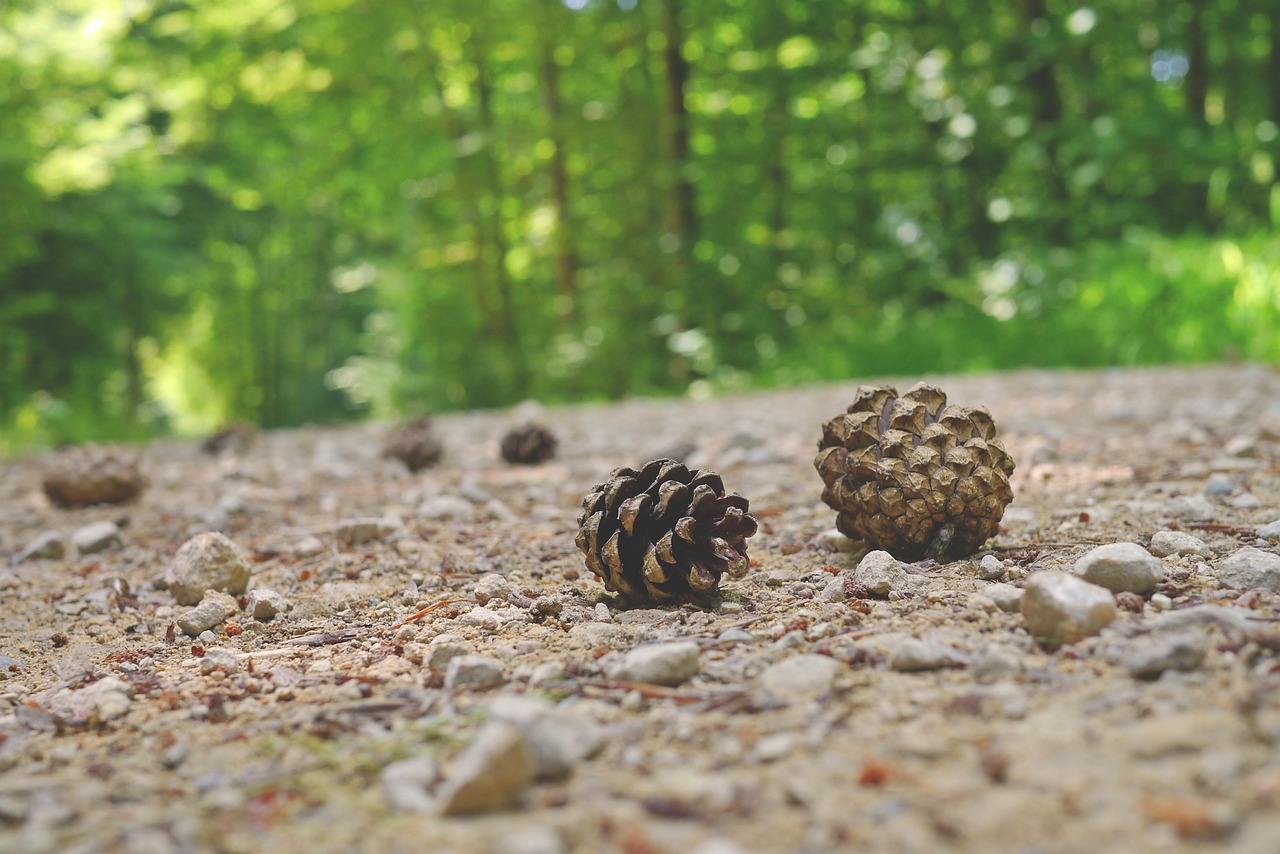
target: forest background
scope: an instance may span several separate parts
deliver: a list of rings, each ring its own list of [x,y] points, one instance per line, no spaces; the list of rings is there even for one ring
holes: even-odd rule
[[[203,432],[236,418],[270,427],[451,409],[670,393],[704,396],[756,386],[887,374],[1242,359],[1280,363],[1280,10],[1274,0],[1133,0],[1088,6],[1054,0],[978,3],[913,0],[5,0],[0,22],[0,454],[75,441]]]

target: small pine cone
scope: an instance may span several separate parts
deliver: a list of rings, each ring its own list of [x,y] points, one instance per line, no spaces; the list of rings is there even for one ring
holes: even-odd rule
[[[824,482],[823,501],[837,511],[837,528],[846,535],[905,560],[958,558],[973,554],[996,532],[1005,508],[1013,499],[1009,478],[1015,464],[996,437],[995,425],[987,409],[947,406],[943,391],[920,382],[900,397],[893,387],[861,387],[847,412],[826,422],[815,465]]]
[[[139,471],[139,455],[116,448],[102,448],[89,445],[69,450],[55,460],[43,478],[43,490],[52,503],[61,507],[81,507],[99,504],[117,504],[131,501],[139,495],[147,484],[147,478]]]
[[[531,465],[545,462],[555,456],[558,442],[555,436],[543,425],[530,423],[511,430],[504,437],[501,443],[501,456],[509,463]]]
[[[388,437],[382,452],[382,457],[398,459],[406,465],[410,471],[415,473],[436,464],[443,455],[443,445],[433,432],[430,416],[421,416],[399,427]]]
[[[257,438],[258,430],[254,425],[241,421],[235,421],[226,425],[205,439],[200,448],[209,455],[217,456],[223,453],[241,454],[245,453]]]
[[[691,471],[684,465],[668,458],[650,462],[641,469],[619,468],[589,493],[583,501],[576,544],[586,557],[587,566],[602,579],[606,588],[634,601],[666,602],[689,594],[706,595],[716,588],[724,572],[738,578],[748,567],[746,540],[757,531],[757,522],[749,513],[749,501],[736,493],[725,493],[721,476],[706,470]]]

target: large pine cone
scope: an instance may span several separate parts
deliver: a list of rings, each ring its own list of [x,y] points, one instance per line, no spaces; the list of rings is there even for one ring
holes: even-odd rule
[[[147,485],[147,478],[140,472],[138,454],[115,448],[104,448],[88,445],[70,450],[55,459],[43,476],[43,489],[52,503],[61,507],[81,507],[106,503],[115,504],[128,502],[137,497]]]
[[[900,397],[894,388],[861,386],[847,412],[826,422],[815,465],[826,486],[821,499],[838,512],[837,527],[843,533],[904,560],[960,558],[975,553],[997,530],[1003,511],[1013,498],[1009,478],[1015,464],[996,437],[995,425],[987,409],[946,406],[946,395],[937,388],[920,382]]]
[[[756,520],[748,514],[749,500],[735,493],[726,494],[721,477],[707,470],[690,471],[685,465],[670,459],[652,460],[639,471],[628,468],[617,468],[604,483],[595,486],[583,501],[576,544],[585,553],[587,566],[604,581],[606,588],[634,601],[667,601],[687,595],[703,596],[716,588],[724,572],[738,578],[748,567],[746,540],[758,530]]]
[[[431,417],[421,416],[401,426],[388,437],[382,452],[383,457],[398,459],[406,465],[410,471],[415,473],[436,464],[443,455],[443,445],[433,432]]]
[[[512,464],[534,465],[555,457],[558,441],[546,426],[530,423],[511,430],[503,438],[500,449],[503,459]]]

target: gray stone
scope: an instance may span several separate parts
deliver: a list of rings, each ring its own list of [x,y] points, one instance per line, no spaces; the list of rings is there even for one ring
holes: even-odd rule
[[[200,660],[199,668],[201,673],[206,675],[218,670],[231,675],[241,670],[240,661],[235,650],[223,647],[208,647]]]
[[[765,668],[757,678],[758,685],[767,693],[782,702],[796,702],[820,699],[829,694],[837,676],[845,668],[839,661],[827,656],[812,654],[798,654],[779,661]]]
[[[817,598],[821,601],[834,603],[846,601],[846,590],[845,579],[842,577],[835,577],[824,585]]]
[[[909,575],[904,565],[886,552],[877,550],[869,553],[860,561],[854,571],[854,580],[876,595],[886,596],[893,591],[900,591],[909,587]]]
[[[1260,508],[1263,504],[1262,500],[1251,492],[1244,492],[1229,499],[1228,504],[1235,509],[1246,510],[1251,510]]]
[[[568,775],[578,765],[597,753],[605,745],[606,735],[603,727],[587,714],[526,696],[503,696],[495,699],[489,708],[489,719],[506,723],[518,728],[524,735],[534,756],[537,779],[560,779]]]
[[[1003,563],[993,555],[985,555],[978,564],[977,574],[980,579],[992,581],[998,580],[1004,576],[1006,569]]]
[[[417,514],[419,518],[432,521],[441,521],[468,517],[473,513],[474,508],[471,502],[458,496],[448,495],[438,495],[424,500],[417,509]]]
[[[1141,639],[1125,658],[1124,664],[1129,673],[1137,679],[1155,679],[1167,670],[1190,671],[1200,666],[1207,652],[1207,639],[1202,629],[1191,629],[1178,632],[1153,634]]]
[[[439,811],[445,815],[464,815],[484,813],[503,809],[511,805],[516,799],[536,778],[536,760],[525,736],[520,730],[506,723],[493,722],[485,725],[458,758],[445,781],[440,787],[438,797]]]
[[[112,546],[119,546],[123,543],[120,530],[116,523],[109,521],[98,521],[79,528],[72,534],[72,542],[80,554],[91,554],[103,551]]]
[[[182,545],[170,565],[166,577],[168,588],[180,605],[192,605],[200,602],[206,590],[218,590],[233,594],[245,593],[252,572],[236,544],[221,533],[207,532],[197,535]]]
[[[700,666],[698,644],[689,641],[642,645],[629,650],[609,673],[613,679],[669,686],[679,685],[698,673]]]
[[[346,545],[352,546],[374,541],[380,540],[401,529],[401,525],[398,520],[374,517],[361,517],[340,520],[333,529],[335,537]]]
[[[936,670],[959,663],[959,658],[953,650],[946,646],[915,638],[904,638],[891,646],[888,665],[894,670],[904,672],[918,672]]]
[[[1216,497],[1223,497],[1231,494],[1235,489],[1235,485],[1230,476],[1222,472],[1215,472],[1209,476],[1202,490],[1206,495]]]
[[[1193,535],[1179,531],[1164,531],[1155,532],[1151,537],[1150,552],[1158,557],[1164,557],[1172,555],[1188,555],[1193,554],[1209,557],[1213,554],[1212,550],[1205,541]]]
[[[1260,527],[1256,531],[1257,535],[1262,538],[1275,541],[1280,541],[1280,518]]]
[[[1055,569],[1032,573],[1025,582],[1021,609],[1027,629],[1033,638],[1051,644],[1072,643],[1097,634],[1115,619],[1116,613],[1113,596],[1109,590]]]
[[[48,711],[72,723],[78,724],[99,721],[103,722],[113,720],[126,714],[132,702],[131,689],[125,682],[113,676],[109,676],[76,690],[64,689],[53,695],[45,705]]]
[[[1075,562],[1075,572],[1088,582],[1115,592],[1133,592],[1141,595],[1151,592],[1164,577],[1164,570],[1161,562],[1136,543],[1113,543],[1096,547]]]
[[[510,589],[509,583],[505,577],[497,573],[490,573],[480,577],[476,583],[473,596],[483,605],[493,600],[505,601]]]
[[[203,632],[209,630],[222,623],[226,616],[234,611],[234,600],[232,600],[232,610],[228,610],[227,601],[217,596],[207,596],[200,604],[178,617],[176,621],[178,628],[190,637],[197,637]]]
[[[292,548],[293,554],[298,557],[309,557],[317,555],[323,552],[326,548],[324,543],[320,538],[313,535],[309,535],[296,543]]]
[[[755,639],[754,635],[744,629],[734,627],[721,632],[716,639],[723,642],[744,643],[754,643]]]
[[[1271,592],[1280,591],[1280,556],[1249,546],[1245,546],[1223,560],[1218,565],[1219,582],[1222,586],[1236,590],[1251,590],[1255,589]]]
[[[1020,611],[1024,593],[1023,589],[1004,583],[996,583],[986,589],[985,593],[995,604],[1000,610],[1009,613],[1016,613]]]
[[[383,791],[390,806],[399,811],[425,813],[433,811],[435,802],[429,792],[439,779],[439,769],[437,764],[430,756],[417,756],[391,763],[384,768],[380,776]]]
[[[269,588],[256,588],[250,592],[249,609],[255,619],[262,621],[269,620],[291,608],[291,603],[281,594]]]
[[[1016,675],[1022,672],[1023,668],[1021,659],[1012,651],[998,647],[993,647],[984,650],[975,655],[970,662],[970,671],[980,682],[989,682],[1002,677]]]
[[[1213,502],[1203,495],[1197,495],[1178,496],[1171,499],[1165,505],[1166,514],[1192,521],[1210,521],[1215,518],[1217,510]]]
[[[445,672],[445,687],[450,689],[465,688],[487,688],[502,684],[507,680],[501,662],[486,656],[469,654],[452,657],[448,662]]]
[[[815,536],[812,542],[818,546],[839,553],[848,553],[857,550],[858,544],[835,528],[824,531]]]
[[[61,533],[56,531],[47,531],[36,537],[14,560],[15,564],[34,559],[62,559],[66,553],[66,542]]]

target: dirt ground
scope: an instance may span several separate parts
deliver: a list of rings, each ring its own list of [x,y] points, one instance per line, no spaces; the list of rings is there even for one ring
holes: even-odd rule
[[[167,851],[700,852],[915,852],[1280,851],[1280,573],[1228,587],[1221,565],[1244,546],[1274,556],[1280,507],[1280,372],[1252,366],[933,377],[956,404],[988,406],[1016,463],[1015,500],[987,551],[959,563],[913,565],[885,596],[865,594],[851,580],[864,550],[837,536],[812,463],[821,423],[847,406],[857,383],[747,394],[709,401],[665,400],[440,416],[435,426],[447,450],[439,465],[414,475],[379,454],[386,426],[278,431],[212,458],[194,442],[162,441],[140,449],[150,487],[131,505],[53,508],[40,490],[50,454],[0,464],[0,851]],[[750,543],[751,569],[710,605],[622,609],[587,570],[573,542],[581,497],[614,468],[673,453],[715,470],[748,499],[762,526]],[[1164,580],[1143,597],[1119,593],[1116,620],[1083,641],[1046,648],[1029,635],[1015,597],[1033,572],[1067,569],[1099,543],[1139,543],[1169,529],[1199,537],[1204,547],[1162,558]],[[180,545],[210,529],[226,533],[253,569],[249,588],[210,629],[193,637],[177,627],[189,612],[164,579]],[[534,415],[560,438],[558,458],[541,466],[509,467],[497,454],[503,432]],[[104,520],[119,525],[119,542],[85,555],[70,544],[78,530]],[[68,542],[64,557],[15,560],[46,531]],[[254,618],[269,589],[279,615]],[[674,674],[642,668],[653,651]]]

